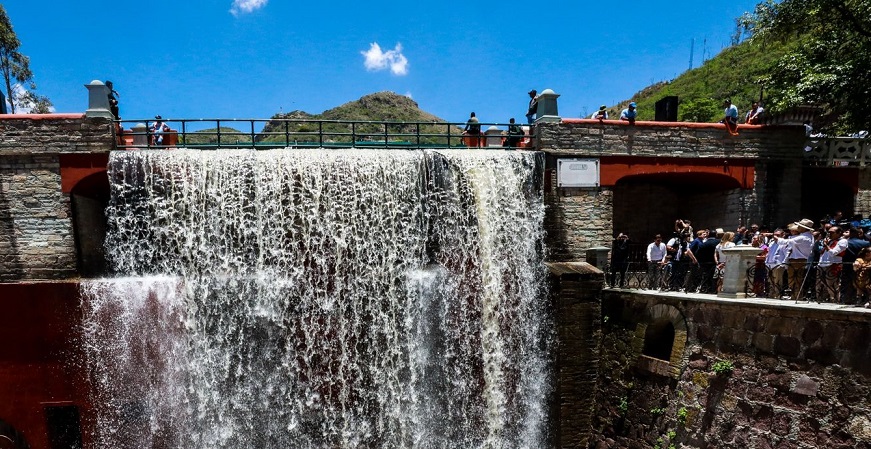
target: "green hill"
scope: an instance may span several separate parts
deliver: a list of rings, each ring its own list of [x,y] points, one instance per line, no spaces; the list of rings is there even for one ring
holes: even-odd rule
[[[451,129],[451,134],[459,136],[461,129],[447,125],[445,120],[421,110],[416,102],[409,98],[392,92],[380,92],[365,96],[319,114],[310,114],[303,111],[295,111],[285,114],[275,114],[257,137],[257,141],[262,143],[277,142],[318,142],[318,130],[324,133],[324,142],[349,142],[353,140],[357,142],[385,142],[385,132],[390,135],[389,141],[393,144],[401,145],[405,142],[416,144],[418,132],[423,144],[444,144],[448,141],[443,136]],[[370,121],[379,123],[306,123],[301,120],[316,120],[346,122],[353,121]],[[459,144],[458,138],[450,143]]]
[[[723,117],[722,101],[729,97],[738,108],[741,119],[752,103],[762,96],[764,104],[768,94],[765,82],[772,70],[783,56],[797,45],[797,41],[783,42],[763,42],[759,40],[748,40],[726,49],[716,56],[704,62],[702,66],[685,72],[673,80],[648,86],[628,99],[611,108],[609,113],[616,117],[632,100],[637,103],[639,120],[653,120],[655,112],[655,102],[667,96],[679,96],[678,121],[713,122]]]

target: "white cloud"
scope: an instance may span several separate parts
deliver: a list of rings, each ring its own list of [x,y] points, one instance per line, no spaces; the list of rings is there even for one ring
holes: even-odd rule
[[[408,71],[408,60],[402,53],[402,47],[399,42],[393,50],[383,51],[377,42],[370,44],[370,50],[361,52],[364,57],[364,65],[367,70],[372,71],[380,71],[389,68],[394,75],[401,76],[407,75]]]
[[[255,10],[263,7],[267,4],[268,0],[234,0],[231,8],[229,12],[235,16],[245,13],[249,13]]]
[[[409,91],[408,90],[405,94],[406,97],[410,99],[413,99],[412,93]]]
[[[12,86],[13,94],[16,100],[16,105],[15,114],[30,114],[35,104],[25,98],[24,98],[28,91],[19,83],[17,83]],[[11,113],[11,107],[8,98],[7,99],[5,90],[3,93],[6,106],[8,112]],[[57,112],[54,106],[49,106],[49,112],[52,113]]]

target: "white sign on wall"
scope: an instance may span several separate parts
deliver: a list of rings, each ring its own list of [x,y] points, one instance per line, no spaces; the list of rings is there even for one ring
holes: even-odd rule
[[[557,181],[558,187],[599,187],[600,183],[599,159],[558,159],[557,164]]]

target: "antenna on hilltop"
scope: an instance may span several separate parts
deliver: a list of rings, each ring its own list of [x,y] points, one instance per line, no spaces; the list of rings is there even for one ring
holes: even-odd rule
[[[692,38],[691,41],[691,45],[689,61],[689,70],[692,70],[693,68],[694,44],[694,38]]]

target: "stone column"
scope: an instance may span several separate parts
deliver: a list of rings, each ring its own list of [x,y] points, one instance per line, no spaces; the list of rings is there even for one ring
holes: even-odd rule
[[[94,80],[85,85],[89,93],[89,105],[85,114],[87,118],[100,117],[112,120],[114,117],[111,112],[108,98],[109,92],[109,88],[102,82],[98,80]]]
[[[536,123],[543,122],[556,123],[560,123],[562,120],[558,113],[557,99],[560,95],[556,94],[552,89],[544,89],[539,96]]]
[[[608,262],[608,253],[610,252],[610,248],[606,247],[594,247],[586,250],[586,262],[594,266],[599,270],[604,271],[606,266]]]
[[[723,287],[718,297],[734,299],[743,298],[747,296],[744,290],[747,280],[747,272],[756,262],[756,256],[760,253],[760,249],[755,247],[741,245],[723,251],[725,259],[725,271],[723,277]]]
[[[502,131],[498,127],[494,126],[490,126],[485,132],[486,137],[485,144],[486,147],[502,147]]]
[[[143,148],[143,149],[148,147],[148,141],[147,128],[146,124],[142,123],[138,123],[132,127],[133,143],[133,147]]]

